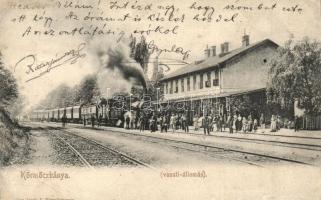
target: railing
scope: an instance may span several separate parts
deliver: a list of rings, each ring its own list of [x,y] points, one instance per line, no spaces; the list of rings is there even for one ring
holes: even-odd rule
[[[302,125],[302,129],[307,130],[320,130],[321,128],[321,116],[304,116],[303,118]]]

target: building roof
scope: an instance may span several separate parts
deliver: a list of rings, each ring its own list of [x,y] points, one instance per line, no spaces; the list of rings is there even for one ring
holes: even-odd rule
[[[245,47],[243,47],[233,50],[222,56],[218,55],[213,57],[210,57],[205,60],[204,61],[197,64],[193,63],[185,66],[167,75],[163,78],[160,80],[162,81],[180,76],[186,75],[192,73],[200,71],[205,70],[212,67],[217,67],[229,61],[237,56],[239,56],[250,51],[265,45],[270,45],[276,48],[279,46],[276,43],[269,39],[266,39],[249,45]]]

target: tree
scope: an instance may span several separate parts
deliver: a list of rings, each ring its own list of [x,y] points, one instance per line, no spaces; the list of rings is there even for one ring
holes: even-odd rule
[[[138,43],[137,42],[135,37],[133,37],[131,38],[130,47],[131,51],[130,56],[134,59],[140,64],[144,71],[144,73],[146,73],[149,59],[150,55],[147,43],[146,44],[146,40],[143,35]]]
[[[230,106],[232,110],[232,112],[241,114],[243,116],[247,116],[251,114],[253,115],[257,115],[262,112],[263,109],[261,104],[260,106],[254,99],[253,101],[249,95],[241,95],[239,96],[234,96],[230,97]]]
[[[42,101],[41,102],[37,108],[39,109],[50,108],[59,108],[66,107],[74,105],[74,93],[73,88],[71,88],[65,84],[61,84],[49,93],[46,98]]]
[[[147,69],[149,61],[150,55],[151,55],[149,51],[147,42],[146,41],[145,37],[142,36],[139,42],[137,43],[136,37],[132,37],[132,39],[129,46],[130,46],[131,51],[130,56],[134,59],[140,64],[143,69],[145,74],[147,73]],[[163,94],[163,88],[159,80],[164,77],[164,72],[161,67],[159,67],[160,63],[158,62],[158,58],[156,58],[154,62],[154,69],[152,70],[156,70],[158,71],[154,72],[156,76],[151,79],[153,80],[146,80],[147,84],[146,92],[149,94],[153,101],[160,97],[161,94]],[[134,95],[138,94],[142,94],[143,92],[133,87],[132,92]],[[145,75],[145,79],[148,79],[146,75]],[[155,65],[157,65],[156,69]]]
[[[13,104],[17,98],[18,97],[18,93],[17,84],[15,79],[10,71],[5,68],[1,58],[0,59],[0,108],[3,109],[9,105]],[[0,55],[1,57],[1,53]]]
[[[15,99],[14,103],[13,103],[7,107],[7,109],[9,112],[11,116],[11,117],[16,118],[20,115],[26,105],[25,98],[26,100],[26,97],[21,95],[17,95],[19,96]]]
[[[96,75],[88,75],[90,76],[85,77],[83,81],[81,82],[79,90],[79,94],[78,98],[81,103],[81,104],[98,103],[100,100],[100,92],[97,83],[97,79]]]
[[[272,60],[270,64],[269,79],[267,93],[269,102],[279,104],[283,107],[287,107],[292,105],[296,99],[299,103],[299,107],[305,110],[306,114],[316,115],[321,113],[321,43],[316,40],[312,41],[307,37],[300,41],[295,42],[291,39],[286,42],[284,46],[279,48],[276,56]]]
[[[52,108],[61,108],[65,107],[85,104],[98,103],[101,101],[100,98],[100,93],[97,84],[97,79],[96,75],[90,75],[86,77],[85,77],[82,82],[78,85],[77,85],[72,88],[66,85],[67,84],[62,84],[57,87],[49,93],[45,99],[37,106],[37,109]]]
[[[60,107],[67,107],[73,105],[73,89],[68,86],[64,84],[63,84],[58,87],[57,102],[57,106]]]
[[[80,85],[78,84],[79,85],[75,85],[72,89],[72,101],[73,105],[79,105],[81,101],[80,96]]]

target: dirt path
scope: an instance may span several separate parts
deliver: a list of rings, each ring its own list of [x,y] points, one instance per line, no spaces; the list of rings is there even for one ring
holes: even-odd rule
[[[55,158],[55,153],[52,147],[48,134],[43,130],[31,130],[31,135],[32,141],[31,145],[30,162],[31,165],[52,165]]]

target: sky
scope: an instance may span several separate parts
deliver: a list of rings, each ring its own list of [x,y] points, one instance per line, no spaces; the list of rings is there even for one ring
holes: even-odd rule
[[[24,96],[29,108],[40,102],[49,92],[62,83],[72,86],[78,84],[86,75],[99,72],[102,64],[98,49],[111,48],[117,49],[122,46],[127,44],[129,33],[136,29],[143,30],[149,27],[163,26],[171,28],[178,25],[177,34],[161,34],[153,33],[147,36],[147,41],[153,41],[161,48],[169,48],[173,45],[180,46],[186,51],[190,51],[190,55],[184,62],[190,63],[204,58],[204,50],[206,46],[216,45],[218,53],[220,44],[224,42],[230,42],[230,51],[241,46],[241,39],[244,33],[250,35],[250,44],[268,38],[281,45],[292,36],[296,41],[305,36],[321,41],[321,12],[319,0],[284,0],[266,1],[254,0],[212,1],[206,0],[197,2],[197,5],[212,5],[215,9],[214,16],[221,15],[231,15],[232,11],[223,11],[223,6],[230,4],[256,7],[262,1],[267,7],[277,3],[277,9],[261,11],[240,11],[236,23],[197,23],[189,18],[196,13],[188,8],[195,1],[187,0],[183,2],[178,0],[170,1],[161,1],[161,5],[175,5],[175,8],[179,8],[179,13],[184,13],[188,17],[182,25],[171,22],[160,22],[154,23],[143,21],[139,23],[125,22],[113,22],[107,23],[107,27],[117,31],[122,30],[125,34],[124,40],[117,44],[116,37],[110,36],[97,37],[93,38],[85,36],[72,37],[68,36],[63,37],[33,36],[22,37],[22,33],[30,26],[35,29],[43,29],[44,21],[31,22],[31,17],[36,13],[40,15],[45,11],[45,16],[53,16],[52,27],[56,29],[66,29],[79,26],[90,27],[90,25],[102,24],[71,20],[64,20],[66,15],[73,9],[47,8],[43,10],[23,10],[8,8],[8,1],[0,7],[3,14],[0,19],[0,48],[5,66],[12,71],[18,82],[20,93]],[[60,56],[69,51],[78,47],[82,42],[87,44],[82,52],[86,55],[78,60],[73,64],[66,63],[54,69],[37,79],[25,83],[28,76],[26,72],[28,68],[24,66],[14,69],[19,60],[29,55],[34,55],[38,64]],[[174,53],[164,53],[158,58],[164,62],[168,59],[182,60],[182,55]],[[107,15],[114,16],[122,15],[122,11],[107,13],[103,7],[92,11],[92,13],[99,13],[103,12]],[[283,7],[297,6],[303,9],[302,13],[282,11]],[[128,10],[134,16],[136,12],[145,18],[149,12]],[[111,76],[112,82],[123,83],[123,77]],[[152,3],[156,5],[160,1],[144,1],[140,0],[139,3],[143,4]],[[17,22],[17,18],[23,14],[28,18],[22,22]],[[57,0],[48,0],[48,5],[56,5]],[[88,12],[84,10],[77,10],[80,15]],[[170,66],[172,71],[182,66]],[[106,6],[109,1],[101,0]],[[35,0],[29,2],[37,4]],[[153,54],[152,59],[157,55]]]

